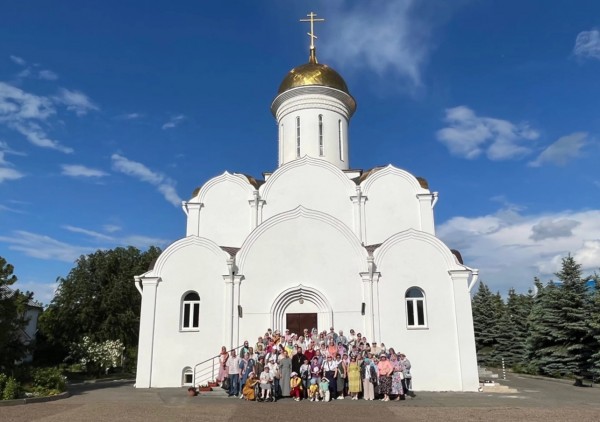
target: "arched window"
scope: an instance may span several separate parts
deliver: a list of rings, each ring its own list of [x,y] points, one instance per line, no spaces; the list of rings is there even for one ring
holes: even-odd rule
[[[323,117],[320,113],[320,115],[318,115],[318,125],[319,151],[319,155],[322,156],[324,155],[323,136]]]
[[[299,159],[300,156],[300,133],[301,135],[300,128],[300,116],[296,117],[296,154]]]
[[[413,286],[412,288],[408,289],[405,296],[406,305],[407,328],[427,328],[425,295],[421,289]]]
[[[182,386],[192,386],[193,384],[193,372],[192,368],[188,367],[183,368]]]
[[[182,302],[181,319],[181,330],[197,330],[199,327],[200,301],[199,293],[193,292],[188,292],[184,297]]]

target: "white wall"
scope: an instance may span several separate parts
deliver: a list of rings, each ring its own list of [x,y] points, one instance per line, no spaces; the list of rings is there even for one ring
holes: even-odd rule
[[[185,366],[193,367],[202,360],[219,353],[222,345],[226,344],[226,322],[223,317],[223,300],[225,289],[223,275],[227,273],[226,260],[229,256],[210,241],[186,238],[162,252],[169,257],[158,260],[155,275],[162,279],[157,288],[154,345],[152,376],[151,387],[177,387],[181,385],[181,374]],[[200,297],[200,328],[196,331],[180,331],[181,305],[182,296],[188,291],[196,291]]]
[[[457,323],[454,295],[454,284],[448,271],[459,267],[451,262],[451,254],[438,239],[415,232],[415,236],[408,236],[388,247],[385,243],[375,253],[377,268],[381,275],[379,282],[379,304],[381,324],[381,339],[388,347],[393,346],[397,352],[404,352],[412,363],[413,385],[415,390],[442,391],[459,391],[463,390],[458,334],[459,330],[473,331],[473,327]],[[427,328],[407,328],[405,293],[411,287],[420,287],[426,296]]]

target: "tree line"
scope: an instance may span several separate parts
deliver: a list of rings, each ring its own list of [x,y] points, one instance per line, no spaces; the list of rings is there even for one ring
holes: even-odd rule
[[[526,294],[517,294],[514,289],[509,290],[505,301],[497,291],[493,294],[483,281],[472,299],[472,308],[478,363],[483,366],[499,367],[503,362],[515,371],[556,377],[583,376],[590,374],[600,375],[600,277],[596,274],[584,276],[580,265],[571,255],[562,259],[561,270],[555,274],[556,280],[545,284],[536,278],[534,282],[534,289]]]

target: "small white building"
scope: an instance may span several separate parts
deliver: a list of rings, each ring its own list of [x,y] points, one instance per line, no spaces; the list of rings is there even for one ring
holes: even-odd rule
[[[364,171],[350,168],[348,144],[349,122],[357,106],[342,77],[333,69],[317,62],[314,47],[308,63],[291,70],[283,80],[271,108],[279,127],[279,167],[260,180],[241,174],[226,172],[205,182],[182,207],[187,217],[186,236],[170,245],[160,256],[152,269],[134,280],[142,296],[136,387],[179,387],[193,382],[199,384],[213,378],[211,358],[218,354],[222,345],[233,349],[248,339],[252,345],[267,328],[297,331],[306,328],[354,330],[405,353],[411,361],[414,390],[445,391],[478,391],[478,376],[469,290],[477,280],[477,271],[462,264],[460,257],[435,236],[434,209],[438,193],[430,191],[426,181],[392,165]]]

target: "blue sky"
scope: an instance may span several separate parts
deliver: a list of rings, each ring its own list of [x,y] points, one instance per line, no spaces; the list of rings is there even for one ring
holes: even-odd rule
[[[307,25],[297,21],[312,10],[327,20],[316,28],[318,58],[341,72],[359,106],[350,126],[350,165],[362,169],[390,163],[427,179],[440,198],[436,206],[437,233],[450,247],[460,249],[467,265],[480,269],[481,279],[504,294],[510,286],[525,293],[536,275],[548,281],[566,253],[572,253],[589,274],[600,267],[600,113],[600,3],[596,1],[410,1],[180,1],[28,2],[8,0],[0,15],[0,254],[15,266],[18,288],[33,290],[37,299],[48,304],[59,276],[66,276],[79,255],[130,244],[142,248],[153,244],[164,247],[185,234],[185,216],[179,204],[198,186],[226,170],[259,176],[277,167],[276,126],[269,108],[282,78],[292,68],[308,61]]]

